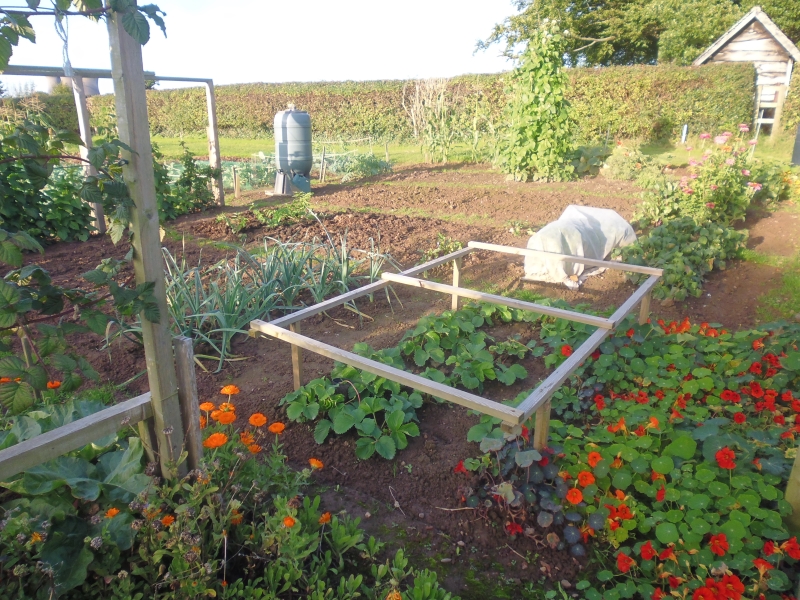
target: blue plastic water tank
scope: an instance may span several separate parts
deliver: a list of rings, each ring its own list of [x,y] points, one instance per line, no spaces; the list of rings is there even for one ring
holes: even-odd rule
[[[277,169],[286,173],[300,174],[308,178],[311,171],[313,158],[312,151],[311,122],[309,114],[304,111],[295,110],[290,104],[289,109],[277,113],[274,120],[275,144],[276,163]]]

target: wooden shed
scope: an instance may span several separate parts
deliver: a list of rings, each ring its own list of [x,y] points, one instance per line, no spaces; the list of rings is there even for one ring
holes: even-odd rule
[[[800,50],[762,10],[759,6],[755,6],[710,47],[694,61],[694,65],[731,62],[752,62],[757,70],[757,92],[755,102],[755,121],[757,126],[770,125],[774,135],[778,132],[781,113],[791,79],[794,62],[800,62]]]

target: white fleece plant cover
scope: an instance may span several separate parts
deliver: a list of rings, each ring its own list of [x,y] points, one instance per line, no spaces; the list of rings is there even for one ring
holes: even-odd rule
[[[615,248],[630,245],[637,240],[632,226],[613,210],[573,205],[569,205],[557,220],[546,225],[530,238],[526,247],[544,251],[603,260],[610,256],[611,251]],[[588,276],[599,274],[605,270],[586,266],[563,259],[549,258],[544,255],[526,256],[524,264],[525,275],[523,279],[555,283],[563,283],[572,289],[577,289]]]

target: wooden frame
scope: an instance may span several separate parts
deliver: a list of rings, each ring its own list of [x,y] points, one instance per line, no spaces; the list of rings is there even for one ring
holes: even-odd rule
[[[466,248],[396,274],[384,272],[379,281],[270,322],[255,320],[251,322],[251,334],[261,333],[292,344],[293,377],[295,390],[302,385],[302,348],[432,395],[501,419],[505,430],[521,424],[536,414],[534,444],[539,449],[546,445],[550,414],[550,398],[575,369],[617,328],[622,321],[637,305],[641,304],[640,323],[645,323],[649,315],[651,290],[659,281],[663,271],[648,267],[478,242],[470,242]],[[301,335],[299,328],[300,321],[386,287],[390,283],[398,283],[449,294],[452,298],[451,309],[458,310],[459,298],[468,298],[579,322],[598,328],[594,333],[517,407],[511,407],[360,356]],[[459,287],[463,257],[476,250],[486,250],[508,254],[542,256],[567,259],[571,262],[645,274],[650,276],[611,317],[605,318],[490,294]],[[416,278],[413,276],[452,261],[453,265],[453,286]]]

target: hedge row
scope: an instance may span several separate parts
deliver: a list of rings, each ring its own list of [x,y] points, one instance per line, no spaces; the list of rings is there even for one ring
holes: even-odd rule
[[[755,87],[755,70],[751,64],[730,64],[696,67],[652,66],[613,67],[598,69],[574,69],[570,71],[571,83],[569,98],[573,103],[582,141],[603,139],[607,133],[616,138],[658,139],[677,136],[681,126],[688,122],[693,132],[728,129],[741,122],[751,122]],[[366,82],[245,84],[216,87],[219,127],[222,135],[241,138],[271,137],[274,114],[291,103],[311,113],[316,136],[343,139],[371,136],[382,139],[409,140],[412,136],[410,121],[402,105],[404,81],[374,81]],[[152,132],[168,136],[204,134],[206,125],[206,104],[203,90],[199,88],[147,92]],[[470,124],[479,97],[485,98],[495,121],[500,122],[504,102],[503,75],[474,75],[452,78],[449,83],[457,106],[458,123]],[[90,98],[92,115],[108,114],[114,100],[109,95]],[[59,104],[50,110],[63,111]],[[59,121],[69,120],[61,114]]]

